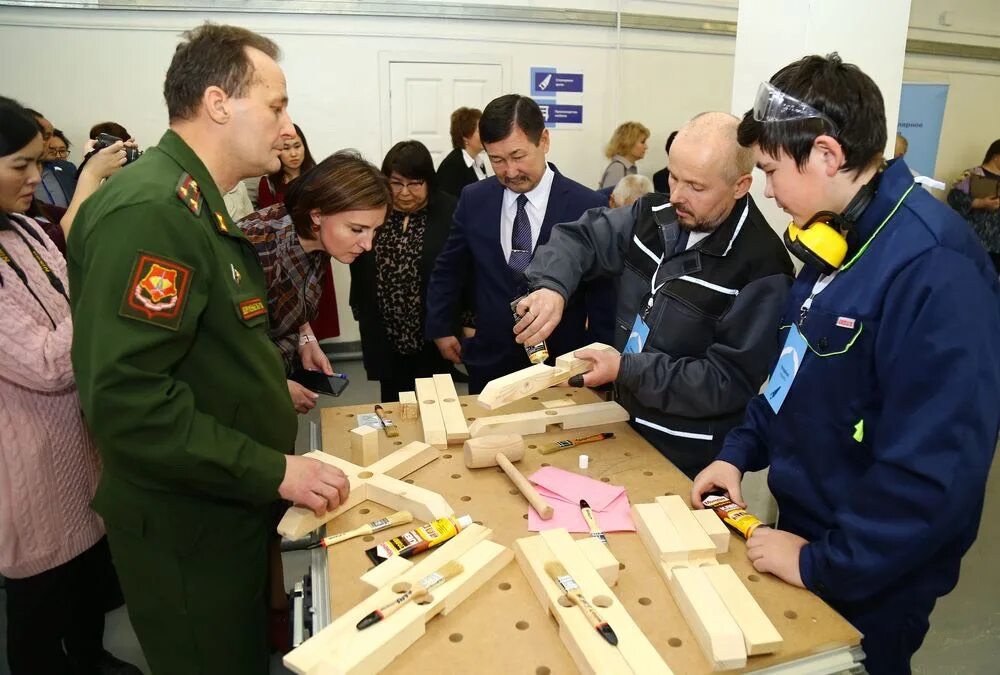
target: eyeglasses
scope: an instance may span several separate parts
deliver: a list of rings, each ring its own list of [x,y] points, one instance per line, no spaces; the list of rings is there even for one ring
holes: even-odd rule
[[[411,192],[411,193],[422,188],[426,185],[426,181],[420,180],[418,181],[404,182],[393,180],[389,180],[389,186],[394,193],[400,193],[405,189]]]
[[[59,149],[53,149],[49,152],[55,157],[68,157],[70,153],[69,152],[68,148],[63,148]]]
[[[796,98],[779,90],[768,82],[763,82],[758,89],[753,109],[754,120],[761,122],[778,122],[807,119],[822,119],[832,127],[834,136],[839,132],[838,127],[830,117]]]

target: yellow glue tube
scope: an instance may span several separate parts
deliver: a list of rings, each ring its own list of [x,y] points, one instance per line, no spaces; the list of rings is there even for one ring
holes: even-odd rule
[[[706,497],[703,501],[704,507],[713,510],[724,523],[742,534],[745,539],[749,539],[755,529],[762,524],[760,520],[732,501],[728,497],[716,495]]]
[[[376,566],[391,557],[398,556],[407,558],[441,544],[455,536],[463,529],[472,524],[473,520],[469,515],[459,517],[453,516],[442,518],[388,540],[377,546],[366,550],[366,554]]]

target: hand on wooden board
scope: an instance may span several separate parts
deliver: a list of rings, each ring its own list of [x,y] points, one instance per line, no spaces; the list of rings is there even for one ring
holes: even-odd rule
[[[350,492],[349,482],[343,471],[329,464],[307,457],[288,455],[286,459],[285,477],[279,487],[280,496],[296,505],[310,509],[318,516],[322,516],[325,512],[333,510],[346,500]]]

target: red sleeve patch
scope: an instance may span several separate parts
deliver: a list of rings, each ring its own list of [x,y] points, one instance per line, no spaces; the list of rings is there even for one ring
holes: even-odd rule
[[[138,320],[174,330],[179,328],[186,303],[192,275],[194,270],[190,267],[181,263],[148,253],[140,251],[137,258],[119,310],[121,316]]]

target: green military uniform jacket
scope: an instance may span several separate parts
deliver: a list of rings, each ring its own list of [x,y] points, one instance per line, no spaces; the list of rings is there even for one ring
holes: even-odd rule
[[[285,469],[284,452],[292,451],[297,424],[280,358],[267,333],[266,284],[254,248],[229,219],[222,196],[202,162],[177,134],[171,130],[135,164],[122,170],[82,206],[68,240],[70,293],[74,325],[72,360],[85,417],[97,441],[104,468],[93,506],[104,519],[133,620],[147,596],[163,595],[146,608],[154,621],[158,603],[172,601],[168,591],[143,588],[148,582],[125,566],[156,564],[142,558],[139,542],[181,562],[176,592],[190,595],[199,585],[182,566],[197,559],[199,575],[236,565],[231,574],[215,580],[224,598],[227,591],[256,593],[262,542],[268,528],[269,507],[275,502]],[[161,662],[161,669],[183,672],[195,666]],[[185,616],[194,613],[189,605],[169,608]],[[163,644],[165,650],[185,650],[181,635],[179,645]],[[253,568],[254,579],[239,579],[240,572]],[[135,550],[121,544],[130,537]],[[148,657],[150,650],[136,627]]]

